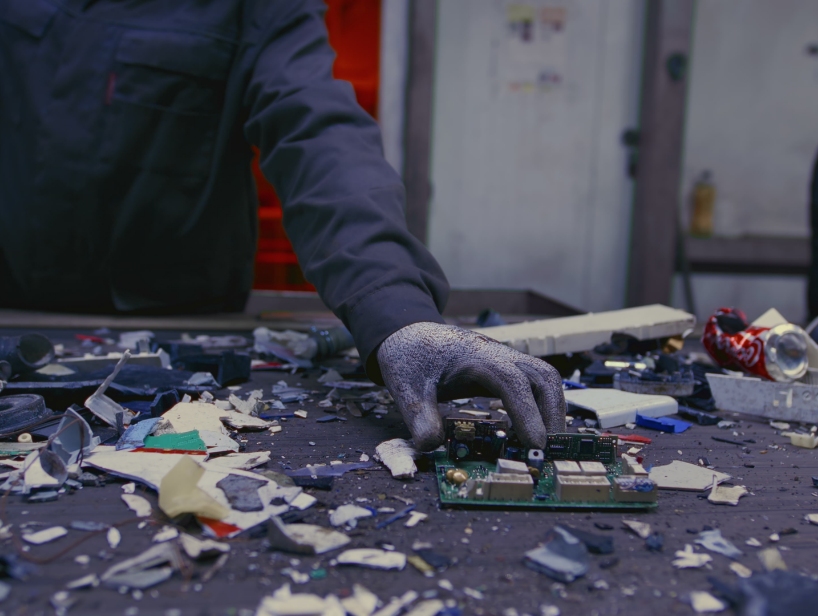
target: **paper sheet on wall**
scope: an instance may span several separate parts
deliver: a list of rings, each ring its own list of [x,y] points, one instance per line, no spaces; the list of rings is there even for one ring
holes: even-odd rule
[[[506,91],[525,93],[548,92],[558,88],[564,80],[565,57],[566,21],[567,9],[563,6],[546,5],[540,2],[509,2],[506,7],[506,38],[507,52],[502,73]]]

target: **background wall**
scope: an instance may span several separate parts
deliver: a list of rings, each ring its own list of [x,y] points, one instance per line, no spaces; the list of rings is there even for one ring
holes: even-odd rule
[[[619,0],[615,3],[592,0],[505,2],[501,0],[446,0],[439,3],[431,181],[433,193],[430,209],[429,244],[455,288],[531,288],[583,309],[600,310],[623,306],[628,252],[632,185],[626,174],[627,154],[620,141],[623,130],[636,124],[641,63],[642,3],[638,0]]]
[[[765,235],[806,237],[810,234],[807,199],[810,172],[818,144],[818,58],[806,54],[807,45],[818,42],[818,3],[813,0],[743,0],[739,2],[700,0],[697,5],[687,113],[684,177],[682,187],[682,223],[685,230],[689,224],[689,194],[697,176],[705,169],[713,171],[718,192],[715,221],[716,235]],[[695,275],[693,283],[699,316],[708,315],[720,305],[742,306],[751,318],[773,305],[793,321],[806,320],[805,279],[798,277]],[[681,306],[683,297],[678,286],[673,301]]]

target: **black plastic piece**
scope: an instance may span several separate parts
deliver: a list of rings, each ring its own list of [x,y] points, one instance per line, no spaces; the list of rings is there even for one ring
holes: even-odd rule
[[[25,431],[39,424],[44,420],[50,417],[53,413],[46,407],[44,399],[40,396],[29,394],[0,397],[0,434],[7,435]]]
[[[10,367],[12,376],[35,371],[51,362],[54,358],[55,354],[53,345],[50,340],[41,334],[32,333],[19,336],[6,336],[0,337],[0,361],[7,363]],[[0,376],[9,369],[2,368],[0,372]]]
[[[690,421],[694,421],[700,425],[713,425],[718,424],[721,418],[715,415],[680,405],[678,409],[678,415]]]
[[[210,372],[221,387],[234,383],[247,381],[250,377],[251,359],[249,355],[228,350],[218,354],[204,354],[178,357],[172,364],[174,368],[181,369],[192,372]]]
[[[150,411],[151,417],[160,417],[172,407],[179,403],[180,399],[178,392],[175,389],[157,394],[150,406]]]

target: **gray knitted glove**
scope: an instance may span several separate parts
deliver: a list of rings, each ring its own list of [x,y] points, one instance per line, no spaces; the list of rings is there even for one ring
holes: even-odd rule
[[[565,404],[561,378],[557,370],[543,361],[516,351],[482,335],[456,327],[423,321],[407,326],[390,335],[377,350],[377,358],[384,381],[411,432],[416,447],[422,451],[430,451],[443,444],[445,436],[441,418],[438,412],[438,401],[477,396],[500,397],[522,444],[531,447],[544,448],[547,433],[565,432]]]

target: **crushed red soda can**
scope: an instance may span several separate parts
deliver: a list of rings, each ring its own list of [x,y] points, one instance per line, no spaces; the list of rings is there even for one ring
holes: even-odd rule
[[[791,382],[804,376],[808,368],[807,335],[803,329],[795,325],[787,323],[770,328],[749,325],[743,311],[731,308],[720,308],[708,321],[705,327],[702,342],[708,352],[718,365],[727,369],[744,371],[763,378],[780,382]]]

